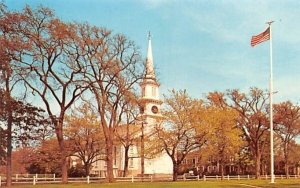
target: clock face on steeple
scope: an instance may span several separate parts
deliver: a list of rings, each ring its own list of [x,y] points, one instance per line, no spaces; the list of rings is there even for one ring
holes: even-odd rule
[[[158,107],[156,106],[152,106],[151,111],[153,112],[151,113],[157,114],[158,112]]]

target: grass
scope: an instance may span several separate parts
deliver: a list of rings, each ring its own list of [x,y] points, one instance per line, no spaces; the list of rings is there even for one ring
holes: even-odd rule
[[[205,182],[201,181],[179,182],[154,182],[136,183],[138,182],[132,183],[127,182],[125,183],[114,183],[110,184],[106,183],[96,184],[82,184],[76,183],[64,185],[65,184],[52,184],[34,185],[36,186],[30,185],[17,185],[14,187],[31,188],[183,188],[181,187],[188,188],[234,188],[256,188],[254,187],[261,188],[300,188],[300,179],[284,179],[282,180],[276,180],[274,184],[269,183],[269,180],[238,180],[240,181],[235,180],[225,181],[227,180],[219,181],[207,181]]]

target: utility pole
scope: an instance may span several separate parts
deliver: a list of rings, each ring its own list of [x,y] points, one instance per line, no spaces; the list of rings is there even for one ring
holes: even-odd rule
[[[141,134],[141,174],[142,180],[143,182],[144,172],[144,121],[142,121]]]

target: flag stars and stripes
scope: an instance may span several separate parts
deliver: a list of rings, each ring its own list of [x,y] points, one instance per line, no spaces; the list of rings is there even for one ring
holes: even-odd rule
[[[251,41],[251,46],[254,47],[256,45],[265,41],[270,40],[270,27],[268,27],[265,31],[255,36],[252,36]]]

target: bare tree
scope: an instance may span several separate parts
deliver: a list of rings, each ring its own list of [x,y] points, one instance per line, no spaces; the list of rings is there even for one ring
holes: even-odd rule
[[[115,132],[118,126],[123,123],[122,121],[122,117],[126,109],[123,101],[131,100],[132,93],[142,76],[142,64],[140,60],[139,54],[133,42],[129,40],[124,36],[118,34],[114,35],[109,31],[102,28],[92,27],[86,24],[80,26],[78,31],[80,40],[79,49],[80,58],[74,60],[81,62],[85,67],[81,70],[86,82],[90,85],[89,89],[95,98],[102,128],[104,133],[106,145],[107,179],[110,183],[114,181],[113,170],[113,150],[115,146],[114,142]]]
[[[54,17],[52,11],[46,8],[40,7],[33,11],[30,7],[26,7],[22,12],[13,14],[20,16],[21,20],[13,22],[7,24],[6,27],[13,28],[13,30],[10,34],[13,41],[17,38],[18,43],[23,44],[23,48],[14,49],[13,63],[12,66],[14,70],[18,71],[19,78],[25,83],[26,89],[31,90],[33,96],[38,96],[45,106],[47,112],[54,126],[60,150],[61,157],[62,177],[62,181],[66,184],[68,179],[67,170],[68,170],[67,155],[65,148],[63,133],[63,125],[65,113],[84,90],[83,85],[79,83],[80,67],[76,62],[72,61],[73,57],[74,43],[76,39],[76,30],[74,25],[65,23]]]
[[[116,130],[116,137],[117,141],[121,143],[121,144],[124,148],[124,160],[123,175],[125,178],[128,174],[129,154],[130,147],[133,147],[134,145],[137,141],[139,137],[140,131],[140,127],[136,125],[138,114],[139,116],[139,106],[137,102],[137,96],[133,95],[132,94],[131,100],[126,100],[124,104],[124,111],[122,121],[124,124],[119,126]]]

